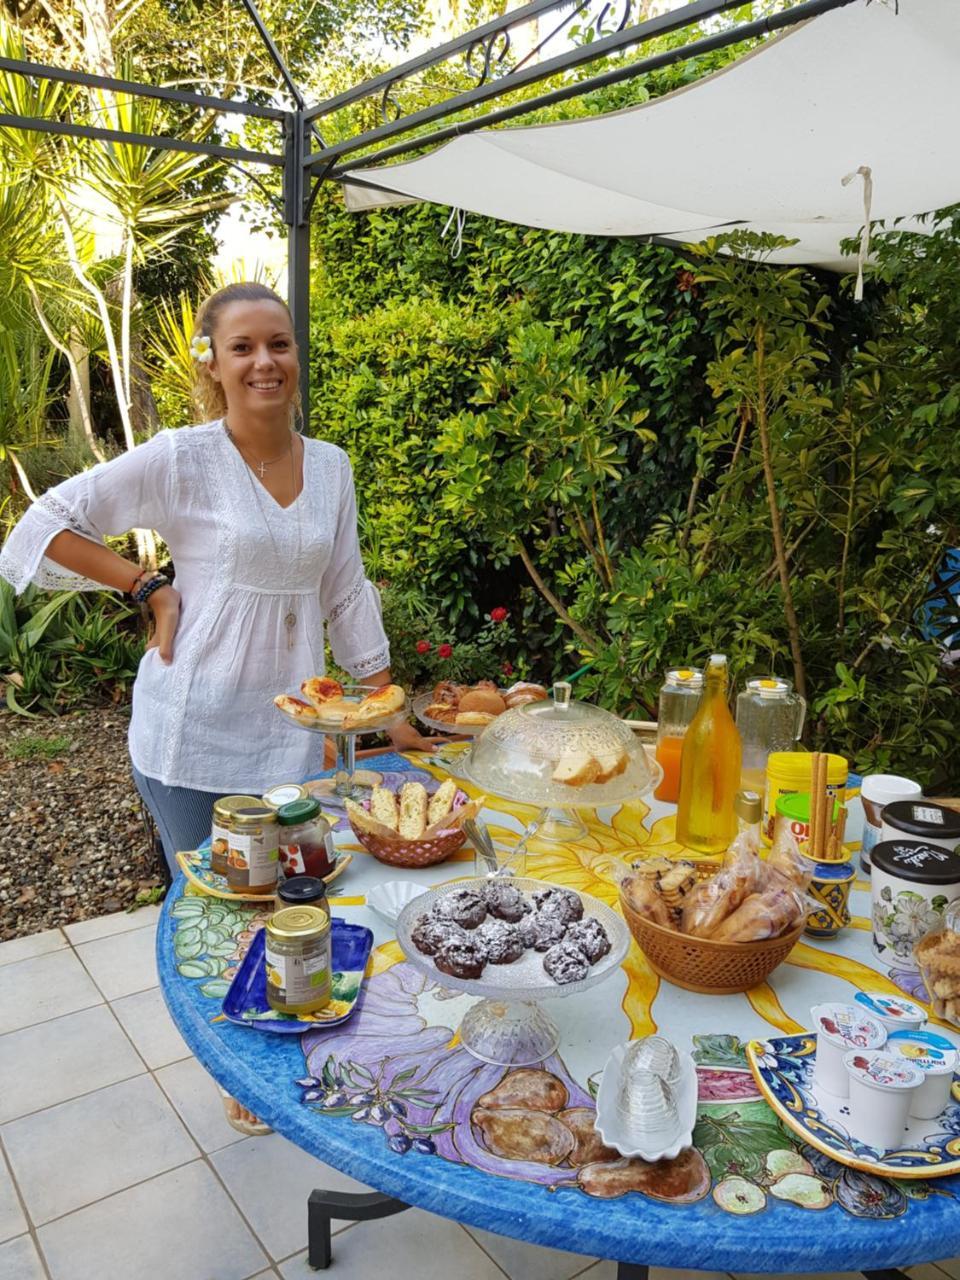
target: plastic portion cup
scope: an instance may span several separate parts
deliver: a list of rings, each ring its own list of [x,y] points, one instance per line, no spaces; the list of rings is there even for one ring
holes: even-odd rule
[[[954,1077],[960,1057],[955,1047],[945,1037],[924,1031],[902,1030],[892,1033],[888,1038],[886,1053],[895,1058],[902,1058],[922,1070],[924,1081],[911,1099],[910,1115],[920,1119],[935,1119],[951,1102]]]
[[[919,1030],[927,1020],[927,1013],[921,1006],[901,996],[889,996],[883,993],[872,992],[868,993],[859,992],[854,996],[855,1003],[861,1006],[890,1032],[902,1030]]]
[[[817,1050],[814,1073],[814,1085],[837,1097],[846,1098],[849,1094],[849,1078],[843,1063],[844,1056],[851,1050],[874,1050],[883,1047],[887,1037],[886,1030],[878,1020],[857,1005],[838,1003],[825,1003],[811,1008],[812,1027],[817,1036]]]
[[[844,1055],[843,1065],[848,1077],[850,1106],[849,1127],[854,1138],[880,1152],[897,1151],[904,1147],[907,1119],[913,1097],[923,1082],[923,1072],[901,1056],[883,1050],[854,1050]]]

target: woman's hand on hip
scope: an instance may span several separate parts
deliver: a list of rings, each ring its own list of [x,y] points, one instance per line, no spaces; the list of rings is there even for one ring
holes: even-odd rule
[[[173,643],[179,622],[181,601],[180,594],[171,586],[165,586],[153,592],[149,597],[147,602],[153,616],[153,632],[146,649],[157,648],[162,661],[169,664],[173,657]]]

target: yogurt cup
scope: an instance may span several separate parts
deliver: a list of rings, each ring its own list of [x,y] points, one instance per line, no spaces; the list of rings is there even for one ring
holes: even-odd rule
[[[890,1034],[885,1050],[893,1058],[903,1058],[921,1070],[924,1076],[923,1082],[911,1100],[910,1115],[922,1119],[933,1119],[939,1116],[951,1101],[953,1080],[960,1056],[952,1043],[943,1036],[918,1030],[898,1030]]]
[[[851,1050],[870,1051],[881,1049],[887,1038],[886,1029],[877,1019],[859,1005],[829,1002],[811,1008],[812,1027],[817,1036],[817,1049],[813,1081],[816,1086],[835,1096],[843,1098],[849,1096],[849,1077],[844,1065],[844,1058]]]
[[[849,1127],[852,1135],[861,1142],[879,1151],[900,1150],[904,1145],[907,1120],[913,1098],[924,1082],[923,1071],[900,1055],[881,1050],[853,1050],[843,1056],[843,1067],[848,1078],[850,1106]]]
[[[876,992],[868,993],[858,992],[854,998],[856,1004],[860,1005],[883,1025],[889,1033],[896,1031],[920,1029],[927,1020],[927,1013],[921,1006],[901,996],[892,996]]]

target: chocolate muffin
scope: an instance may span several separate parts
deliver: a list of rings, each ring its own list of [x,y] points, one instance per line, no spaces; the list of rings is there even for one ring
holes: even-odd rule
[[[500,919],[494,919],[486,922],[480,932],[480,936],[487,950],[488,961],[492,964],[508,964],[518,959],[526,949],[521,933],[516,925]]]
[[[479,936],[462,934],[458,937],[452,937],[441,944],[434,957],[435,966],[440,971],[459,978],[470,979],[480,978],[487,960],[487,949]]]
[[[533,938],[533,947],[540,952],[545,952],[564,938],[568,927],[567,922],[557,913],[546,913],[537,912],[532,916]]]
[[[485,886],[485,895],[488,912],[493,916],[501,920],[513,923],[519,922],[523,917],[532,911],[532,906],[520,891],[506,879],[494,879]]]
[[[411,932],[411,941],[421,953],[433,956],[444,942],[459,936],[466,936],[461,928],[451,921],[439,919],[433,916],[421,915]]]
[[[487,913],[486,903],[474,890],[462,889],[453,892],[437,900],[432,908],[436,918],[451,921],[464,929],[475,929],[485,920]]]
[[[579,895],[571,890],[559,887],[552,887],[534,894],[534,902],[539,915],[556,915],[566,923],[577,921],[583,917],[583,905]]]
[[[564,940],[549,949],[544,956],[543,965],[545,972],[559,985],[563,985],[581,980],[589,974],[590,963],[585,954],[577,947],[571,945]]]
[[[600,922],[594,917],[587,917],[568,926],[565,943],[578,947],[585,955],[592,966],[611,950],[611,943],[606,931]]]

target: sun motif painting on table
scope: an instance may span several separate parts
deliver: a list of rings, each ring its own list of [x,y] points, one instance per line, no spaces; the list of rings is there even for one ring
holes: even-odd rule
[[[445,990],[406,963],[389,930],[365,908],[365,890],[398,872],[378,864],[341,829],[336,838],[355,855],[344,897],[333,901],[335,913],[375,929],[377,943],[358,1011],[339,1028],[308,1030],[300,1040],[307,1069],[296,1081],[303,1107],[321,1124],[350,1119],[359,1143],[379,1143],[394,1159],[435,1161],[438,1179],[459,1165],[558,1194],[607,1200],[632,1196],[737,1217],[804,1210],[882,1219],[923,1212],[928,1204],[958,1197],[960,1177],[920,1183],[879,1177],[844,1167],[785,1128],[764,1100],[746,1062],[745,1043],[805,1031],[810,1006],[824,999],[849,998],[858,990],[893,992],[906,987],[910,974],[891,977],[872,957],[868,930],[851,929],[832,943],[801,944],[768,982],[743,996],[707,997],[680,991],[654,975],[634,944],[619,974],[584,995],[551,1002],[563,1038],[557,1054],[532,1068],[509,1069],[479,1062],[460,1045],[455,1030],[471,998]],[[651,1165],[605,1148],[593,1128],[597,1079],[612,1045],[657,1030],[694,1052],[699,1081],[699,1107],[693,1147],[673,1161]],[[636,802],[607,813],[581,812],[587,834],[574,846],[529,842],[527,872],[613,903],[618,899],[613,864],[662,853],[678,854],[673,815]],[[213,1019],[218,1017],[218,994],[264,914],[185,896],[169,907],[178,924],[173,944],[181,976],[195,980]],[[495,841],[510,846],[535,813],[528,808],[489,797],[483,816]],[[461,860],[430,868],[424,886],[471,874]],[[960,1135],[960,1104],[947,1120]]]

